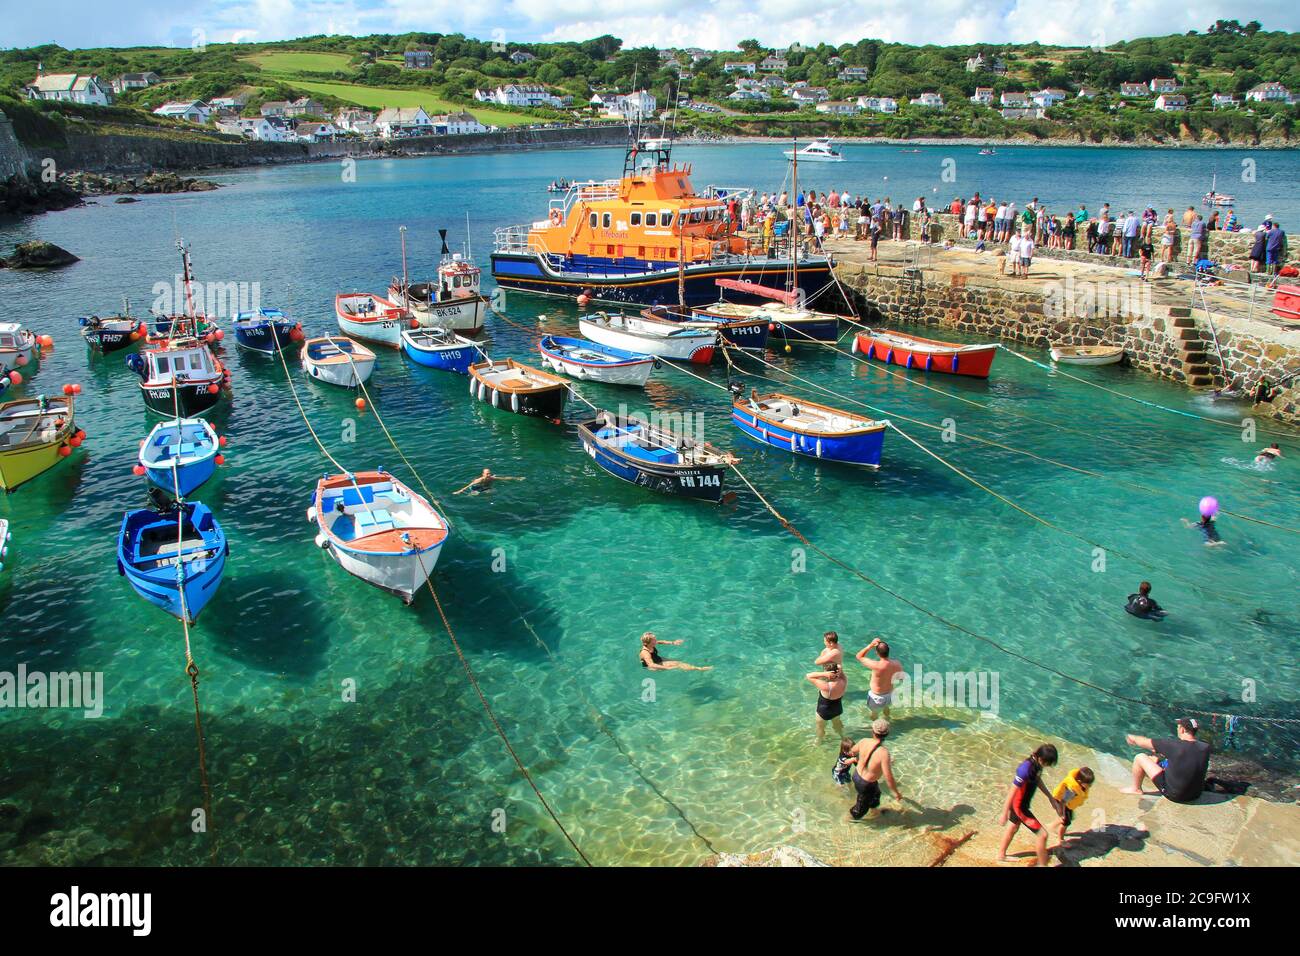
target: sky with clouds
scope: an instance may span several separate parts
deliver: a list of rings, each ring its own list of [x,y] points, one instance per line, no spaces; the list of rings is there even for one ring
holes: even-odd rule
[[[513,42],[586,39],[610,32],[630,45],[683,46],[728,49],[741,39],[754,38],[771,47],[784,47],[795,41],[845,43],[867,37],[910,43],[1041,42],[1095,45],[1135,37],[1203,30],[1217,19],[1260,20],[1268,30],[1300,30],[1300,5],[1293,0],[1255,0],[1246,12],[1239,0],[1192,0],[1176,3],[1164,0],[897,0],[598,0],[318,0],[65,0],[52,7],[12,0],[0,0],[0,49],[54,42],[66,47],[190,45],[195,41],[278,40],[323,33],[367,34],[418,31],[454,33]]]

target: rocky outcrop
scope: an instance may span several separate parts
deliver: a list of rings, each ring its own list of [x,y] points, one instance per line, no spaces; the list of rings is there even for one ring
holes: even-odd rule
[[[81,193],[67,184],[57,181],[49,183],[15,174],[0,182],[0,216],[23,216],[78,206],[83,202]]]
[[[13,253],[8,258],[0,258],[0,267],[18,269],[45,269],[60,268],[79,261],[78,257],[51,243],[40,241],[29,241],[16,246]]]
[[[84,195],[169,194],[173,193],[211,191],[219,188],[218,184],[209,180],[183,177],[171,172],[156,172],[142,177],[127,177],[89,172],[73,172],[60,177],[63,183]]]

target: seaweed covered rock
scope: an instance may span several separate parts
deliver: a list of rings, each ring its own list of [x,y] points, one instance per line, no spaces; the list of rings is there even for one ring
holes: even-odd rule
[[[79,257],[51,243],[36,240],[18,244],[8,258],[0,258],[0,267],[19,269],[47,269],[60,268],[79,261]]]

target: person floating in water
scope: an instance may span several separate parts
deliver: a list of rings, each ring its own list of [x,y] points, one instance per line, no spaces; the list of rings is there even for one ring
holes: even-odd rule
[[[1129,595],[1125,610],[1135,616],[1148,619],[1162,619],[1167,613],[1150,595],[1152,584],[1144,580],[1140,584],[1138,593]]]
[[[1188,528],[1194,527],[1199,528],[1204,536],[1206,547],[1213,547],[1222,546],[1226,543],[1220,538],[1213,516],[1208,514],[1200,517],[1198,521],[1194,523],[1186,519],[1182,519],[1184,526]]]
[[[996,861],[1000,863],[1015,862],[1006,855],[1010,843],[1020,826],[1024,826],[1035,836],[1035,865],[1046,866],[1049,859],[1047,850],[1048,832],[1034,815],[1030,807],[1035,792],[1041,790],[1049,800],[1054,800],[1041,779],[1042,768],[1056,765],[1058,757],[1056,746],[1048,744],[1040,746],[1018,766],[1004,805],[1000,820],[1006,827],[1002,837]]]
[[[653,632],[646,631],[642,636],[639,659],[642,666],[651,670],[667,670],[672,669],[694,671],[704,671],[711,670],[712,666],[696,666],[684,662],[662,659],[657,650],[657,645],[672,646],[680,646],[685,642],[680,639],[672,641],[664,641],[657,639]]]
[[[454,492],[454,494],[459,494],[472,489],[477,491],[489,488],[494,481],[501,481],[526,480],[522,477],[499,476],[492,473],[489,469],[485,468],[480,476],[476,478],[468,484]]]
[[[1268,464],[1273,462],[1283,456],[1279,446],[1276,442],[1259,452],[1255,459],[1255,464]]]
[[[815,727],[817,744],[823,743],[826,722],[830,721],[837,735],[843,736],[843,727],[841,717],[843,710],[842,699],[847,689],[847,681],[845,673],[838,663],[830,662],[825,665],[825,669],[807,674],[805,678],[818,689],[819,694],[816,706],[816,716]]]

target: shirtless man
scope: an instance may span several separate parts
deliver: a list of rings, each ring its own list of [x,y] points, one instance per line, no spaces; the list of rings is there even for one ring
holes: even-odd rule
[[[485,468],[481,475],[462,488],[454,492],[454,494],[459,494],[472,489],[485,490],[495,481],[526,480],[522,477],[499,476],[492,473],[489,469]]]
[[[657,646],[682,646],[684,640],[665,641],[657,639],[653,632],[646,631],[642,636],[639,658],[642,666],[651,670],[667,670],[672,669],[692,671],[704,671],[711,670],[712,666],[698,666],[679,661],[662,659],[657,650]]]
[[[890,730],[889,721],[882,719],[875,719],[871,726],[873,737],[860,739],[850,750],[850,754],[856,761],[852,771],[851,778],[858,795],[857,800],[849,812],[852,819],[859,820],[871,810],[879,806],[881,794],[879,781],[883,777],[893,794],[895,800],[901,802],[902,797],[893,775],[891,754],[883,744]]]
[[[859,663],[871,670],[870,688],[868,692],[868,701],[871,719],[874,721],[881,710],[887,720],[890,716],[890,707],[895,678],[904,669],[900,663],[890,658],[890,646],[880,638],[876,638],[855,656]],[[867,656],[874,649],[879,657],[874,659]]]
[[[843,663],[843,651],[839,644],[838,633],[832,630],[824,633],[824,649],[816,659],[814,663],[818,666],[824,667],[828,664],[833,663],[842,667]]]

